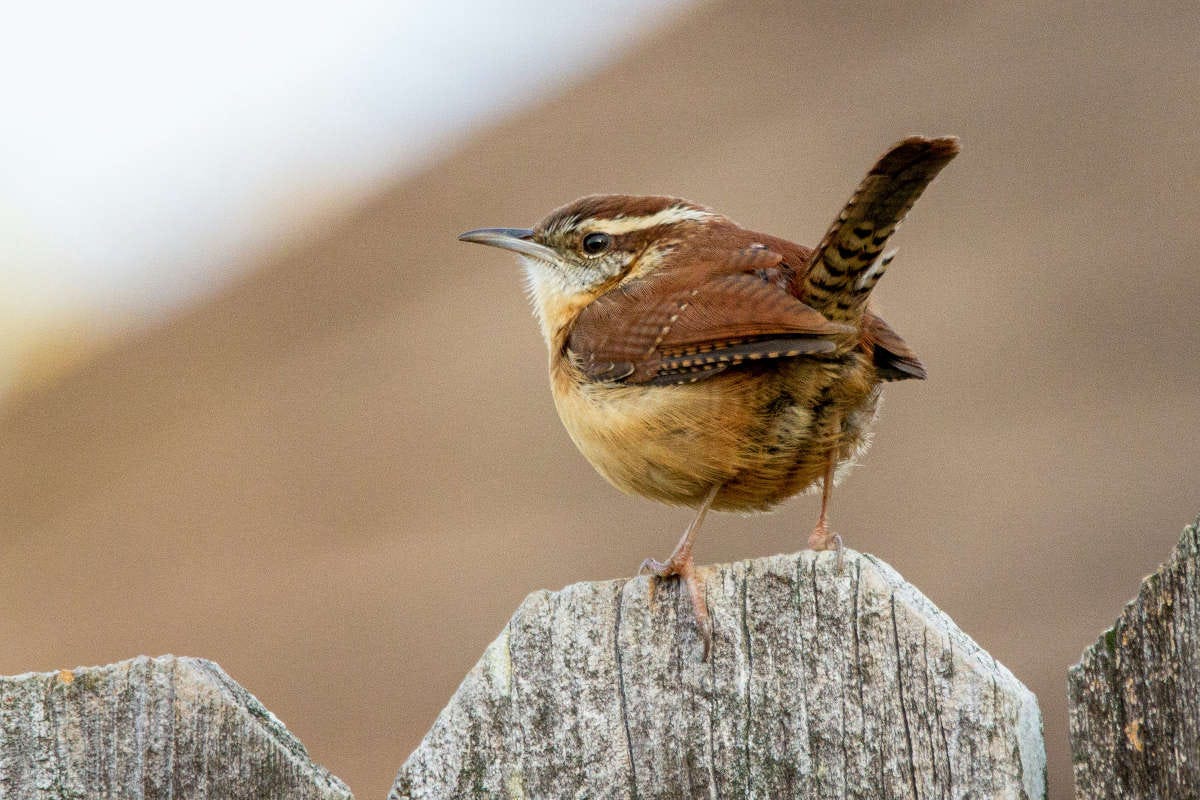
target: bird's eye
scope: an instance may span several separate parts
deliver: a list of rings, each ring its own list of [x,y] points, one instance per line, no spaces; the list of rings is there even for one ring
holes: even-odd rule
[[[593,232],[583,237],[582,244],[583,251],[588,255],[594,256],[602,253],[609,249],[612,243],[612,238],[609,234],[600,232]]]

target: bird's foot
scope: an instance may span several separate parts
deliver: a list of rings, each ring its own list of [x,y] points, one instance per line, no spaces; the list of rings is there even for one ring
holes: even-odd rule
[[[638,571],[639,575],[648,574],[660,579],[677,576],[682,580],[689,594],[694,616],[703,646],[702,661],[707,661],[711,650],[712,630],[705,600],[700,582],[695,573],[694,561],[689,547],[681,552],[679,548],[665,563],[652,558],[645,559]],[[652,580],[650,584],[650,598],[652,603],[658,581]]]
[[[808,545],[813,551],[835,550],[837,555],[837,570],[839,574],[844,570],[844,550],[842,538],[839,534],[829,531],[823,518],[817,524],[808,539]]]

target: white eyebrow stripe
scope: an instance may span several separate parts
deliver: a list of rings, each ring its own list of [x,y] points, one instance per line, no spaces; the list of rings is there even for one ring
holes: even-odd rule
[[[682,206],[672,206],[652,215],[630,216],[607,220],[598,220],[587,225],[587,232],[602,232],[616,235],[684,221],[701,221],[709,219],[717,215],[710,211]]]

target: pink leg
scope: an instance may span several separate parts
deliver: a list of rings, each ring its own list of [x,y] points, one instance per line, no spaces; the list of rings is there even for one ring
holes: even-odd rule
[[[843,571],[844,563],[843,544],[840,535],[829,531],[827,522],[828,518],[828,507],[832,491],[834,470],[836,465],[836,451],[830,451],[827,460],[823,483],[821,510],[817,523],[809,537],[808,543],[810,548],[816,551],[835,549],[837,553],[837,567],[839,572]]]
[[[696,577],[692,551],[694,538],[721,487],[716,484],[707,494],[698,509],[697,515],[684,533],[668,560],[663,563],[650,557],[644,560],[637,574],[651,574],[660,578],[678,575],[683,581],[689,593],[695,618],[703,643],[703,655],[702,660],[706,661],[710,653],[712,636],[711,625],[699,581]]]

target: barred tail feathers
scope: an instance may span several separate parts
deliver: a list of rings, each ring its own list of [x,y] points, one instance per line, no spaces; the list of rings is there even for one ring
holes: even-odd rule
[[[901,141],[884,154],[863,180],[815,251],[804,278],[804,301],[833,321],[856,321],[860,319],[871,291],[887,269],[896,251],[883,251],[887,241],[928,184],[961,149],[956,137],[928,138],[914,136]]]

